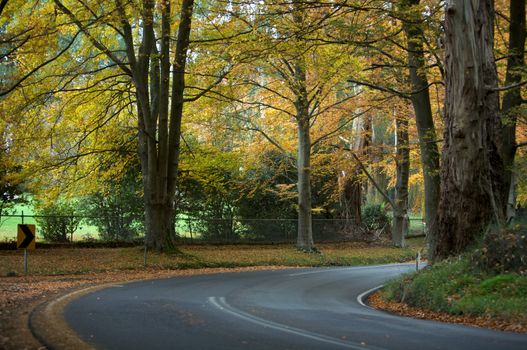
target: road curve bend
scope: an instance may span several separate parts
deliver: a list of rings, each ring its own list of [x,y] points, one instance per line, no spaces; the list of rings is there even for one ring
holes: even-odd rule
[[[214,274],[146,281],[117,285],[81,296],[68,304],[64,310],[64,319],[78,335],[92,346],[103,349],[303,349],[416,349],[511,349],[527,350],[527,335],[494,331],[459,325],[419,320],[392,315],[364,306],[357,300],[360,295],[394,277],[412,269],[410,263],[378,266],[360,267],[299,269]]]

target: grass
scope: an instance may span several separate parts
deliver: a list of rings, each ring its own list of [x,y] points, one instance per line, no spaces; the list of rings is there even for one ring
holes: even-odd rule
[[[22,212],[24,216],[24,224],[33,224],[37,225],[37,241],[44,241],[38,231],[38,225],[35,219],[30,216],[34,215],[34,209],[32,205],[28,204],[17,204],[8,212],[17,217],[10,217],[4,216],[0,217],[0,241],[12,241],[17,239],[17,225],[22,223]],[[95,238],[99,237],[97,229],[95,226],[89,225],[83,222],[75,232],[74,235],[74,240],[78,240],[88,236]]]
[[[320,244],[318,247],[323,254],[308,254],[297,251],[292,245],[267,245],[181,246],[181,254],[170,254],[148,253],[148,266],[162,269],[182,269],[212,267],[278,266],[343,266],[393,263],[413,260],[416,250],[424,246],[423,238],[408,239],[409,247],[402,249],[380,245],[371,245],[363,243],[334,243]],[[143,252],[142,248],[136,248],[58,249],[38,249],[29,253],[29,272],[33,275],[75,274],[122,270],[135,270],[143,268]],[[0,277],[15,273],[19,275],[23,274],[23,251],[0,251]]]
[[[386,285],[382,293],[383,298],[391,301],[402,302],[414,307],[457,315],[483,316],[508,321],[512,320],[527,321],[527,277],[516,273],[490,274],[474,269],[468,257],[463,255],[462,257],[436,264],[430,268],[392,281]]]

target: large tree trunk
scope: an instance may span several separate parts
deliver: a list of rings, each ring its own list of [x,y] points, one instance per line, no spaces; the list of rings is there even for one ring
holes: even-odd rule
[[[441,174],[441,195],[437,224],[433,230],[438,240],[433,255],[435,260],[463,252],[467,247],[491,222],[502,222],[504,214],[502,202],[503,184],[503,164],[498,149],[501,128],[498,108],[497,77],[493,48],[493,23],[494,19],[493,4],[491,0],[452,0],[447,4],[445,29],[446,73],[445,127]]]
[[[348,236],[355,238],[360,238],[358,234],[362,233],[361,227],[362,223],[362,216],[361,212],[363,195],[362,192],[363,182],[360,177],[361,169],[359,165],[355,165],[350,174],[342,171],[338,174],[340,217],[345,221],[341,228]],[[371,118],[362,116],[357,118],[353,122],[353,126],[356,136],[349,141],[349,148],[357,155],[363,155],[368,152],[371,141]]]
[[[298,195],[298,225],[297,248],[309,251],[314,247],[312,225],[311,173],[310,163],[311,149],[309,109],[306,87],[306,74],[303,60],[299,56],[295,63],[295,81],[297,85],[296,91],[297,95],[295,104],[298,133],[297,173],[298,175],[297,185]]]
[[[161,52],[158,65],[150,63],[150,52],[156,52],[153,25],[145,24],[144,35],[137,66],[132,68],[137,90],[139,113],[139,153],[141,161],[144,191],[145,217],[145,227],[148,247],[160,251],[174,248],[175,230],[175,199],[179,159],[182,113],[183,115],[183,95],[185,87],[184,74],[190,34],[194,0],[183,0],[181,10],[172,70],[172,95],[169,99],[170,82],[170,2],[165,0],[162,9],[162,23]],[[150,13],[145,19],[145,23],[153,20]],[[128,54],[133,59],[133,51]],[[154,56],[153,63],[158,60]]]
[[[345,230],[353,234],[354,229],[362,224],[361,208],[362,192],[362,184],[358,177],[358,173],[347,174],[343,171],[338,177],[339,191],[340,217],[345,220]]]
[[[310,175],[311,171],[310,166],[310,152],[311,148],[309,128],[309,119],[303,118],[298,120],[298,154],[297,163],[298,181],[297,185],[298,189],[298,225],[297,248],[305,250],[312,250],[314,246],[312,228],[312,213],[311,188]]]
[[[147,206],[145,212],[145,222],[149,223],[149,229],[156,233],[155,235],[147,235],[147,246],[158,251],[161,251],[174,248],[174,244],[173,239],[175,211],[173,206],[165,205],[162,203],[156,206],[151,204]]]
[[[519,108],[522,103],[521,88],[517,87],[506,91],[503,97],[502,108],[503,137],[502,154],[505,169],[504,186],[504,196],[508,196],[508,201],[506,201],[507,220],[510,221],[515,215],[515,188],[513,178],[513,168],[517,145],[516,142],[516,127],[518,114],[520,113]],[[524,69],[524,60],[526,33],[526,23],[525,0],[510,0],[510,16],[508,56],[505,86],[512,86],[521,82],[522,76],[521,68]]]
[[[440,185],[439,168],[439,154],[436,142],[436,134],[430,100],[428,82],[426,74],[424,50],[424,34],[421,27],[422,23],[421,9],[418,7],[420,0],[408,0],[402,3],[402,10],[409,11],[406,15],[409,20],[405,20],[403,25],[407,38],[410,81],[413,93],[410,98],[414,109],[419,140],[421,162],[423,167],[425,212],[424,216],[426,227],[427,239],[430,253],[435,251],[436,239],[431,233],[436,221],[439,202]]]
[[[398,247],[405,247],[405,237],[408,233],[408,187],[410,160],[408,126],[408,119],[405,117],[396,117],[396,176],[395,195],[393,213],[392,243]]]
[[[122,61],[117,55],[91,34],[90,28],[59,0],[53,0],[56,5],[86,36],[93,46],[108,58],[116,63],[127,76],[131,77],[135,90],[138,118],[138,150],[143,178],[145,217],[145,227],[148,247],[160,250],[173,248],[173,240],[175,236],[174,218],[175,210],[175,198],[179,160],[181,125],[183,110],[183,95],[185,87],[185,69],[191,28],[194,0],[182,0],[172,71],[172,86],[170,90],[170,57],[172,38],[171,29],[174,24],[170,0],[141,0],[141,19],[132,25],[129,21],[127,7],[136,5],[119,0],[115,1],[115,14],[120,22],[119,34],[125,47],[127,62]],[[161,29],[157,24],[161,19]],[[172,95],[170,100],[169,93],[171,89]],[[155,38],[159,32],[161,37]]]
[[[294,80],[293,91],[295,95],[295,103],[298,138],[297,169],[298,179],[297,178],[298,202],[298,225],[297,248],[307,251],[312,251],[314,248],[312,224],[311,171],[311,150],[309,100],[307,90],[306,64],[302,52],[298,52],[293,59]],[[293,1],[293,21],[300,29],[304,24],[304,17],[302,4],[298,1]]]

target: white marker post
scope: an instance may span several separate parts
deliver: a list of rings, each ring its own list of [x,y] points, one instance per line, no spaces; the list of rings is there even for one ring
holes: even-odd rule
[[[421,257],[421,253],[420,250],[418,250],[416,256],[416,271],[420,270],[419,269],[420,261]]]

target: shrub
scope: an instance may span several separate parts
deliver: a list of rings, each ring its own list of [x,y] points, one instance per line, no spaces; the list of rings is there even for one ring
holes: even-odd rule
[[[63,202],[57,202],[52,204],[46,205],[41,207],[37,210],[35,219],[45,240],[49,242],[65,242],[72,241],[74,232],[76,231],[81,221],[79,217],[75,217],[75,210],[71,204]]]
[[[144,214],[143,199],[141,195],[141,184],[136,172],[131,168],[122,178],[116,179],[110,179],[105,181],[101,190],[84,197],[80,199],[79,206],[84,215],[88,217],[86,221],[90,224],[96,226],[99,234],[99,238],[105,241],[130,241],[136,238],[143,229]]]
[[[364,225],[370,230],[380,230],[390,226],[390,219],[385,210],[384,205],[380,204],[371,204],[363,207],[362,212],[362,216]]]
[[[389,300],[406,303],[414,307],[459,315],[475,315],[507,320],[526,319],[527,315],[527,277],[514,273],[495,275],[490,275],[483,271],[474,269],[470,260],[466,255],[437,263],[430,267],[413,274],[409,274],[387,283],[382,293],[383,297]]]
[[[514,229],[494,230],[487,233],[484,237],[480,248],[474,251],[471,258],[474,265],[484,271],[491,273],[502,273],[515,272],[521,275],[527,275],[527,228],[521,229]]]

